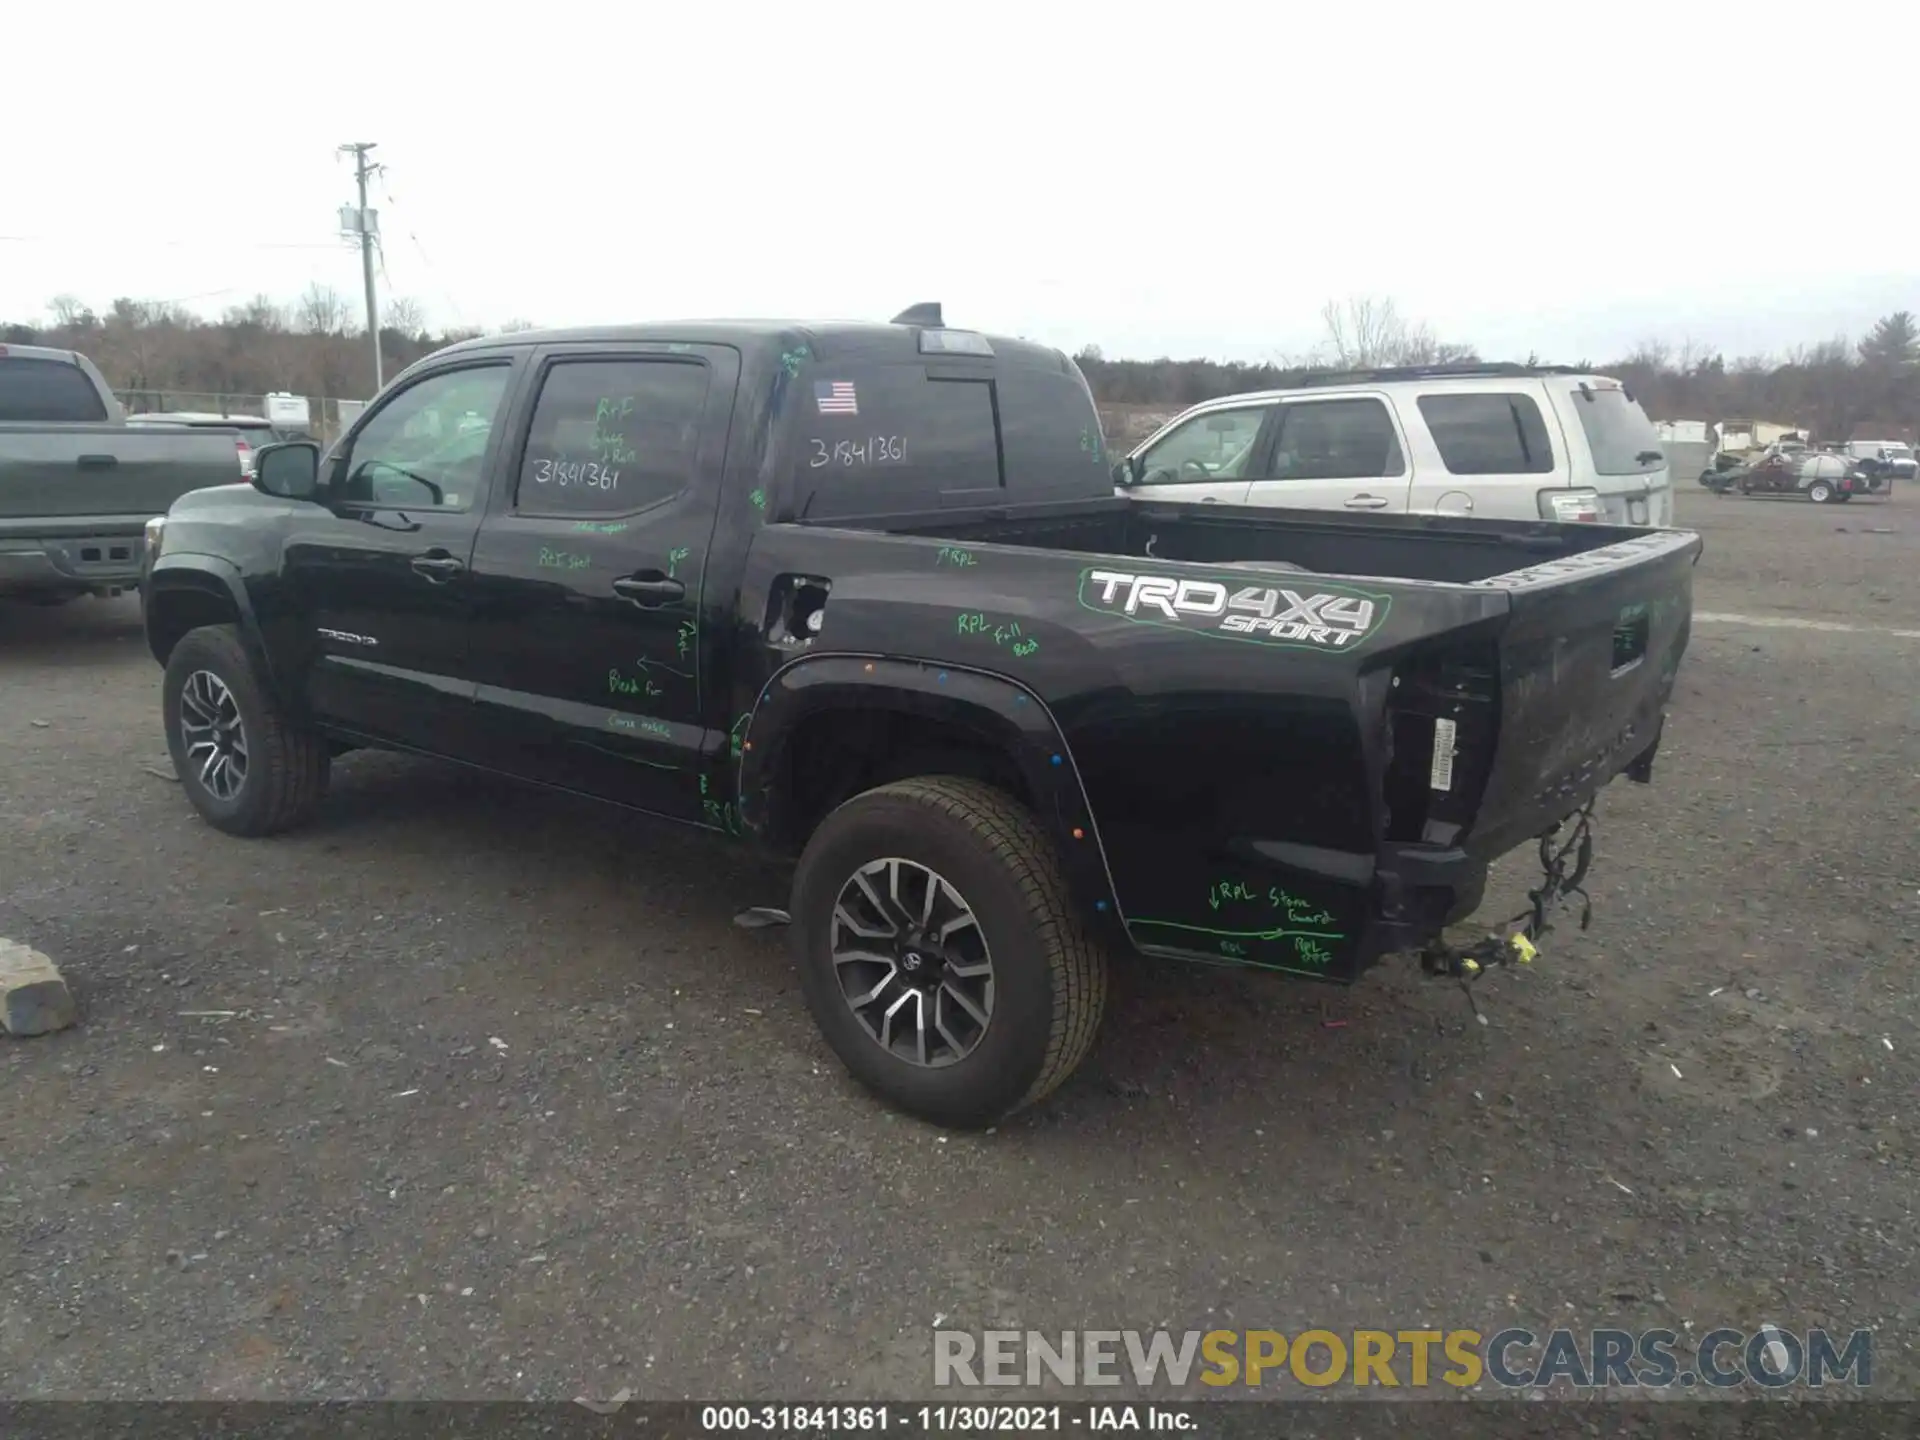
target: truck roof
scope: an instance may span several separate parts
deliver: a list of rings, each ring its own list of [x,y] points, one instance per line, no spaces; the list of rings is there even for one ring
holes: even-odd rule
[[[81,358],[77,351],[66,349],[16,344],[0,343],[0,357],[17,358],[60,362],[80,366]]]
[[[701,319],[522,331],[461,341],[435,355],[560,344],[629,343],[674,343],[727,345],[746,351],[784,350],[804,342],[816,360],[887,359],[989,358],[974,350],[921,341],[923,335],[969,336],[987,342],[990,358],[1037,364],[1067,373],[1074,367],[1063,350],[1022,339],[946,326],[937,306],[916,306],[890,322],[778,319]]]

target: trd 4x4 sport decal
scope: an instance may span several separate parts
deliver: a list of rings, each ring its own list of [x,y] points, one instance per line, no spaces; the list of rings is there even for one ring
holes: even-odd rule
[[[1308,580],[1295,587],[1220,581],[1102,569],[1082,570],[1078,598],[1082,607],[1142,623],[1189,630],[1202,635],[1298,649],[1339,652],[1357,649],[1382,626],[1390,609],[1391,597]]]

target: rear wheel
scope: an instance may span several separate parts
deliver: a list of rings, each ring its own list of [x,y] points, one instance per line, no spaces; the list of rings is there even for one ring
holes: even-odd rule
[[[1836,493],[1828,481],[1816,480],[1808,487],[1808,497],[1813,503],[1820,504],[1827,503],[1833,499]]]
[[[855,1078],[896,1107],[939,1124],[964,1128],[985,1127],[1051,1092],[1082,1062],[1092,1045],[1105,1004],[1106,959],[1075,917],[1051,842],[1031,814],[1003,792],[976,780],[924,776],[873,789],[841,805],[818,827],[797,867],[791,905],[793,951],[812,1014],[826,1039]]]
[[[195,628],[179,641],[168,658],[163,685],[163,717],[169,751],[187,798],[211,825],[233,835],[260,836],[291,828],[307,818],[324,794],[329,773],[329,756],[325,741],[292,723],[257,678],[251,660],[232,625]]]

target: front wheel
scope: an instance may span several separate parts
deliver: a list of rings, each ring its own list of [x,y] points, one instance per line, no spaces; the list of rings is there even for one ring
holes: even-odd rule
[[[190,802],[211,825],[232,835],[261,836],[290,828],[307,818],[324,794],[329,774],[329,755],[324,741],[290,721],[257,678],[253,664],[233,625],[196,628],[181,639],[169,655],[162,687],[164,728],[173,764]]]
[[[1825,481],[1815,481],[1808,487],[1808,497],[1813,503],[1820,504],[1827,503],[1833,499],[1835,493],[1831,485]]]
[[[841,805],[817,828],[800,861],[793,884],[791,942],[810,1010],[828,1042],[855,1078],[888,1102],[923,1119],[958,1128],[982,1128],[1047,1095],[1079,1065],[1091,1048],[1105,1004],[1106,958],[1075,916],[1052,844],[1033,816],[1010,796],[975,780],[924,776],[870,790]]]

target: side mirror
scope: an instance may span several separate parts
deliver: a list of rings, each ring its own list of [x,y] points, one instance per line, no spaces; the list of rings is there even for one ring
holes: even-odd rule
[[[318,498],[320,446],[308,440],[266,445],[255,452],[251,482],[259,491],[279,498],[310,501]]]
[[[1142,460],[1138,455],[1127,457],[1115,465],[1112,470],[1113,479],[1116,486],[1127,487],[1138,483],[1142,473]]]

